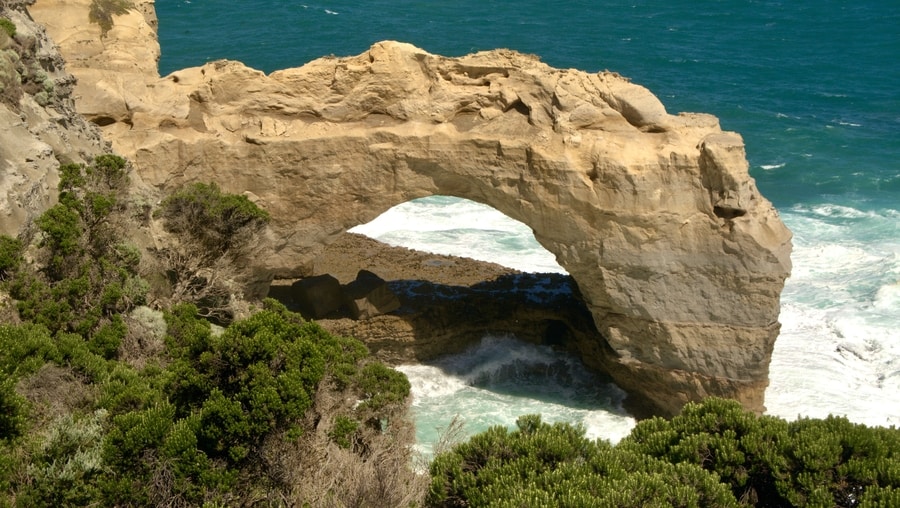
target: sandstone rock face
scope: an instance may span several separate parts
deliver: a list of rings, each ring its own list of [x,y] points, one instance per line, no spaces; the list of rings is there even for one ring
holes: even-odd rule
[[[16,27],[16,36],[12,38],[0,33],[0,88],[0,167],[0,234],[15,236],[34,219],[56,201],[59,163],[84,162],[107,149],[96,126],[87,122],[76,112],[72,97],[75,78],[66,71],[63,59],[44,29],[29,16],[24,1],[8,1],[0,4],[0,16],[12,21]],[[22,88],[14,101],[9,97],[11,88]],[[28,83],[20,87],[23,76]]]
[[[716,118],[702,114],[670,114],[651,92],[615,74],[554,69],[531,57],[504,49],[448,59],[399,42],[380,42],[356,57],[318,59],[302,67],[265,74],[234,61],[220,61],[158,77],[154,63],[158,53],[149,0],[140,11],[121,18],[89,56],[80,44],[60,44],[67,61],[85,63],[69,69],[78,76],[79,109],[100,124],[116,152],[130,158],[144,182],[164,191],[194,181],[216,181],[225,191],[248,194],[272,215],[273,250],[263,266],[272,276],[306,275],[317,252],[341,233],[411,199],[442,193],[482,202],[530,226],[538,240],[574,278],[605,341],[578,344],[587,363],[608,370],[622,387],[664,415],[674,413],[687,401],[710,395],[734,397],[750,409],[762,410],[770,357],[778,331],[779,295],[790,270],[790,233],[750,177],[741,136],[721,130]],[[50,26],[64,5],[72,9],[88,0],[38,0],[32,12],[59,42],[73,37],[74,24]]]

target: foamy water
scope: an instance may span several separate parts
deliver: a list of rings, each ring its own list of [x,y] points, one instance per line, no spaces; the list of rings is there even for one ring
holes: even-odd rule
[[[782,417],[844,415],[856,422],[883,426],[900,424],[900,233],[896,210],[862,211],[844,206],[823,205],[812,207],[797,207],[781,215],[795,233],[792,276],[787,282],[782,296],[781,333],[776,343],[770,370],[770,386],[766,395],[769,412]]]
[[[636,421],[620,408],[626,394],[614,384],[588,371],[578,359],[545,346],[537,346],[519,341],[512,337],[485,336],[479,344],[459,354],[448,356],[426,365],[406,365],[398,367],[411,381],[413,396],[412,411],[416,419],[418,449],[427,456],[431,454],[434,445],[455,417],[461,420],[465,437],[472,435],[495,425],[514,427],[516,419],[523,414],[541,414],[544,421],[551,422],[563,421],[583,425],[589,437],[617,441],[629,433]]]
[[[773,354],[766,400],[769,413],[787,419],[843,415],[858,423],[886,426],[900,423],[900,238],[896,211],[865,212],[848,207],[823,205],[782,211],[782,217],[795,234],[792,277],[787,281],[782,297],[781,332]],[[548,421],[568,421],[585,425],[590,435],[616,441],[628,433],[635,421],[621,410],[622,390],[589,374],[576,359],[546,349],[505,338],[487,337],[480,346],[432,365],[401,366],[412,384],[420,447],[426,452],[455,415],[462,417],[469,435],[496,424],[512,426],[520,414],[542,413]],[[536,242],[529,228],[482,204],[446,197],[433,197],[398,205],[371,223],[351,230],[385,242],[431,252],[466,256],[532,272],[546,271],[563,272],[551,254]],[[576,371],[585,378],[577,388],[561,382],[551,374],[537,375],[544,366],[557,364]],[[494,384],[479,381],[514,369],[519,364],[517,376]]]

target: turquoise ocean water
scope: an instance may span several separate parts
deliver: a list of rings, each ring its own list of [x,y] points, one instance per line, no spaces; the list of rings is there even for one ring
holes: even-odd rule
[[[616,71],[651,89],[671,111],[709,112],[719,117],[723,128],[743,134],[753,177],[794,233],[794,270],[782,296],[782,330],[773,359],[767,403],[770,412],[787,418],[841,414],[870,425],[900,425],[900,3],[893,1],[634,0],[549,2],[439,1],[300,2],[281,0],[157,0],[162,74],[222,58],[236,59],[266,72],[299,65],[323,55],[358,55],[376,41],[388,39],[410,42],[430,52],[451,56],[501,47],[537,54],[553,67]],[[592,434],[617,440],[634,422],[618,408],[622,395],[614,386],[601,385],[570,359],[502,337],[487,337],[479,348],[435,365],[403,367],[414,383],[419,434],[424,447],[453,414],[460,414],[472,432],[494,423],[511,424],[519,413],[536,412],[585,424]],[[560,270],[550,255],[536,244],[528,228],[478,204],[435,196],[398,207],[358,231],[391,243],[491,260],[533,271]]]

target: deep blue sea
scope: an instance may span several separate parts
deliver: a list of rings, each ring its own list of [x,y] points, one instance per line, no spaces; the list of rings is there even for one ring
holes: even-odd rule
[[[752,175],[794,233],[794,270],[782,298],[782,332],[773,358],[767,404],[770,412],[787,418],[841,414],[871,425],[900,425],[900,2],[893,0],[838,1],[834,0],[632,0],[548,2],[536,1],[341,1],[316,3],[280,0],[157,0],[162,74],[222,58],[235,59],[266,72],[299,65],[323,55],[358,55],[376,41],[391,39],[412,43],[430,52],[450,56],[503,47],[535,54],[553,67],[615,71],[652,90],[671,112],[707,112],[719,117],[723,128],[743,134]],[[496,382],[522,385],[537,369],[508,367],[532,362],[552,373],[531,383],[541,387],[561,377],[553,367],[572,369],[566,380],[588,375],[550,351],[520,347],[508,338],[487,337],[481,347],[439,365],[405,367],[413,381],[422,442],[451,415],[496,415],[492,421],[473,423],[472,431],[493,423],[511,424],[518,413],[540,411],[583,422],[595,435],[618,439],[633,422],[617,408],[621,398],[614,386],[568,403],[536,392],[513,394],[493,386],[485,370],[512,376]],[[561,270],[524,227],[476,203],[438,197],[402,205],[359,231],[391,243],[497,261],[531,271]],[[458,218],[471,214],[482,216],[476,228]]]

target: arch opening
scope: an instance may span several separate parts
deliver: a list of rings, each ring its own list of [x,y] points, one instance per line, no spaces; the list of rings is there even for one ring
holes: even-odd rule
[[[351,228],[348,232],[363,235],[387,244],[437,254],[464,257],[480,261],[499,264],[525,273],[568,273],[556,260],[554,255],[546,249],[536,240],[530,227],[487,205],[463,198],[441,195],[435,195],[416,199],[393,207],[370,222]]]
[[[438,438],[435,428],[448,426],[455,416],[461,417],[465,434],[474,434],[494,425],[511,425],[520,414],[542,412],[546,421],[581,422],[592,436],[616,440],[627,434],[635,421],[623,408],[625,393],[609,376],[583,361],[579,342],[602,340],[572,278],[556,263],[555,256],[538,243],[530,227],[486,205],[462,198],[436,195],[396,205],[371,222],[347,230],[314,263],[314,278],[329,273],[347,286],[360,268],[384,277],[387,287],[401,299],[402,305],[384,315],[354,321],[345,309],[317,321],[330,330],[364,339],[372,352],[405,372],[412,382],[418,446],[427,454]]]
[[[489,334],[515,336],[530,343],[548,345],[579,354],[579,340],[603,341],[574,279],[556,262],[555,257],[538,243],[529,227],[489,206],[463,198],[438,195],[407,201],[386,211],[373,221],[351,228],[326,247],[313,262],[309,275],[301,280],[274,281],[268,293],[289,307],[338,331],[365,339],[375,353],[393,364],[429,360],[443,354],[459,352]],[[391,334],[407,335],[410,339],[400,350]]]

